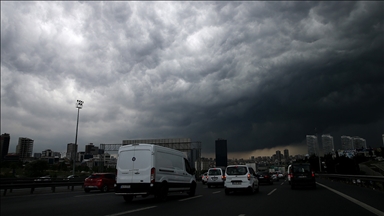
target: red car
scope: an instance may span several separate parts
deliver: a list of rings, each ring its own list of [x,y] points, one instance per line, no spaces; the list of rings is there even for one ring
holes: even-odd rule
[[[112,173],[94,173],[85,179],[84,184],[84,191],[88,193],[89,192],[92,190],[99,190],[102,192],[106,192],[110,190],[110,189],[114,189],[114,187],[116,183],[116,175]]]

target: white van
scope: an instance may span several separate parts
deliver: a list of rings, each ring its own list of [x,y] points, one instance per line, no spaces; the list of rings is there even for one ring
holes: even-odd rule
[[[159,200],[163,201],[166,199],[168,192],[187,192],[190,196],[194,196],[196,188],[195,169],[191,168],[188,160],[184,153],[177,150],[151,144],[133,144],[131,145],[125,145],[119,148],[117,163],[117,173],[115,191],[115,195],[123,195],[125,202],[130,202],[134,197],[139,196],[145,197],[149,195],[153,195]]]

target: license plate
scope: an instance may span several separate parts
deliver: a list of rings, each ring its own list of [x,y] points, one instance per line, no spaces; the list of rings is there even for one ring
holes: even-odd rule
[[[240,182],[232,182],[233,185],[240,185],[242,183]]]
[[[121,188],[130,188],[130,185],[121,185],[120,189]]]
[[[306,178],[306,176],[299,176],[299,178]]]
[[[217,180],[217,177],[212,177],[212,180]]]
[[[265,177],[259,177],[259,179],[263,179]]]

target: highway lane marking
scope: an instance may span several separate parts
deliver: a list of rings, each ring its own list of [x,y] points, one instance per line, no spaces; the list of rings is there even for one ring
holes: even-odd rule
[[[145,210],[157,207],[158,206],[151,206],[149,207],[137,209],[132,210],[118,213],[109,215],[105,215],[108,216],[115,216],[127,214],[131,213]]]
[[[364,203],[349,196],[331,188],[322,184],[318,183],[317,184],[339,195],[356,204],[377,215],[379,216],[383,216],[384,214],[384,212],[381,211]]]
[[[214,192],[212,193],[214,194],[222,192],[220,191],[216,191]]]
[[[187,201],[188,200],[198,198],[203,196],[201,195],[197,196],[192,197],[179,200],[180,201]]]
[[[267,194],[270,195],[278,189],[276,188],[269,193]]]

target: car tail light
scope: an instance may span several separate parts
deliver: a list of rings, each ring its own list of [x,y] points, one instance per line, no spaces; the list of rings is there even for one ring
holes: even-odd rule
[[[313,171],[311,175],[313,177],[315,177],[315,173]]]
[[[151,183],[155,183],[155,168],[154,167],[152,168],[151,169],[150,179]]]
[[[293,173],[292,173],[288,175],[291,177],[289,178],[293,178]]]
[[[251,176],[249,172],[247,176],[248,180],[251,180]]]
[[[226,176],[222,176],[222,180],[225,181],[226,180]]]

